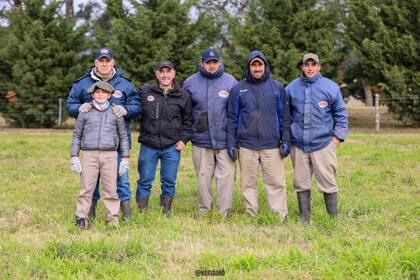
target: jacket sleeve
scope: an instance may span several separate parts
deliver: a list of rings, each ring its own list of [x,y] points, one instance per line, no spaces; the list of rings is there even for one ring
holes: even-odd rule
[[[230,92],[228,101],[227,118],[227,140],[226,138],[227,143],[227,147],[230,148],[236,147],[236,138],[237,132],[240,113],[239,106],[239,102],[238,87],[234,86]]]
[[[280,133],[282,142],[290,144],[291,140],[291,132],[290,128],[291,124],[290,101],[290,96],[286,91],[282,85],[279,92],[278,113],[280,128]]]
[[[348,129],[348,116],[342,96],[341,92],[338,87],[337,90],[336,99],[332,105],[332,113],[334,121],[334,133],[333,131],[334,136],[338,138],[339,140],[344,141],[347,135]]]
[[[81,104],[80,96],[82,95],[82,91],[80,87],[77,83],[75,83],[70,90],[66,101],[66,109],[69,115],[76,118],[78,117],[79,112],[78,110]]]
[[[122,117],[118,118],[117,119],[117,131],[119,139],[119,151],[122,157],[129,157],[129,153],[130,149],[129,148],[129,144],[127,130],[125,124],[124,118]]]
[[[183,109],[182,116],[182,139],[181,139],[184,143],[185,145],[191,139],[192,133],[192,104],[190,92],[186,91],[186,100],[185,105]]]
[[[82,113],[78,115],[75,127],[73,131],[71,148],[70,155],[72,157],[78,157],[80,152],[82,137],[83,139],[83,130],[85,121],[84,114]]]
[[[141,113],[142,109],[139,98],[139,93],[131,82],[129,82],[129,85],[126,94],[126,99],[125,108],[127,109],[128,113],[125,117],[125,118],[129,119],[133,118],[137,116]]]

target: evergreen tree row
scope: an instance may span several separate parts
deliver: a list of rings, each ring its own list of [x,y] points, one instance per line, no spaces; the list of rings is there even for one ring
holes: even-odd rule
[[[162,59],[171,59],[177,66],[177,75],[180,82],[197,70],[201,51],[211,46],[221,48],[226,70],[239,79],[243,78],[245,58],[254,48],[264,51],[270,60],[272,76],[286,84],[301,74],[297,66],[304,52],[316,52],[320,56],[323,74],[343,86],[343,95],[354,95],[372,105],[373,93],[380,93],[386,104],[395,117],[412,126],[420,126],[420,106],[419,37],[420,1],[386,0],[347,1],[339,0],[303,0],[299,1],[253,0],[212,1],[206,0],[163,0],[129,1],[130,5],[125,7],[123,0],[89,0],[73,10],[73,1],[22,0],[14,2],[16,6],[0,8],[0,111],[10,124],[19,127],[54,127],[56,123],[59,97],[65,100],[73,80],[82,75],[85,69],[93,63],[95,49],[104,46],[113,49],[117,63],[137,86],[154,79],[153,68],[156,62]]]

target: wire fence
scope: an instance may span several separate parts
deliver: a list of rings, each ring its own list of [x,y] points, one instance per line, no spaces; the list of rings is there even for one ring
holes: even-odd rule
[[[356,99],[354,98],[346,99],[348,112],[350,121],[350,126],[354,128],[362,128],[371,129],[377,132],[381,131],[381,126],[390,127],[404,127],[404,124],[394,119],[391,114],[384,105],[390,102],[401,101],[405,100],[410,102],[415,101],[420,102],[420,96],[412,96],[397,98],[381,98],[379,94],[375,94],[373,100],[373,106],[368,106],[364,105],[369,101],[366,99]],[[22,113],[18,112],[14,113],[8,113],[7,116],[13,119],[25,114],[24,119],[33,118],[40,119],[44,116],[48,116],[48,118],[55,117],[55,128],[72,128],[75,123],[75,119],[69,116],[65,108],[65,100],[61,99],[57,99],[57,105],[56,110],[44,112]],[[0,112],[0,128],[5,128],[9,125]],[[138,121],[135,119],[132,128],[135,127]],[[417,115],[420,113],[414,113]]]

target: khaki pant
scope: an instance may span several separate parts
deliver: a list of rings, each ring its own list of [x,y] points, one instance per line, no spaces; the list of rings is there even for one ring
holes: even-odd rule
[[[287,206],[287,194],[285,176],[284,162],[280,155],[280,152],[278,148],[272,149],[266,149],[257,151],[248,149],[241,147],[239,150],[239,159],[241,175],[241,189],[247,212],[251,214],[257,214],[259,210],[258,205],[258,198],[257,185],[259,169],[259,165],[261,164],[265,191],[267,196],[267,201],[268,207],[272,212],[280,214],[281,217],[286,217],[288,213]]]
[[[319,191],[323,193],[334,193],[338,191],[338,188],[336,184],[336,171],[337,167],[336,150],[336,146],[332,141],[329,145],[320,150],[312,152],[305,152],[293,145],[291,149],[291,157],[294,169],[294,187],[297,192],[305,191],[311,189],[312,181],[312,174],[314,175]]]
[[[235,162],[230,159],[226,149],[216,150],[200,147],[193,145],[192,150],[192,157],[198,185],[199,207],[199,212],[205,213],[211,210],[212,206],[212,185],[213,177],[215,178],[216,186],[216,209],[221,215],[226,216],[232,204],[232,196],[236,170]]]
[[[92,200],[93,192],[96,186],[99,174],[103,189],[103,198],[105,206],[108,211],[106,222],[118,219],[118,217],[120,202],[118,198],[116,189],[117,175],[117,151],[103,151],[95,150],[93,151],[83,151],[83,155],[81,161],[82,169],[80,187],[80,193],[77,202],[76,216],[78,217],[87,219]]]

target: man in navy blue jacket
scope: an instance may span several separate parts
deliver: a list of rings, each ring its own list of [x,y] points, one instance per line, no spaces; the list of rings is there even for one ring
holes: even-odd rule
[[[319,190],[323,193],[327,212],[334,218],[337,214],[337,193],[338,189],[335,178],[337,166],[336,151],[339,144],[345,140],[348,129],[348,117],[341,93],[338,85],[320,74],[321,67],[318,56],[312,53],[308,53],[303,56],[301,68],[303,72],[301,76],[293,81],[287,86],[286,91],[290,96],[290,105],[292,117],[291,131],[292,135],[292,143],[291,156],[294,169],[294,186],[297,193],[301,222],[307,225],[310,221],[310,207],[312,174],[314,175]]]
[[[70,116],[77,118],[79,112],[86,113],[92,108],[92,96],[87,91],[92,85],[98,81],[105,81],[112,85],[115,90],[110,99],[113,113],[118,117],[124,117],[130,146],[131,148],[131,137],[130,120],[140,114],[141,108],[138,92],[129,78],[123,76],[121,69],[115,66],[112,49],[102,48],[96,51],[94,66],[87,69],[84,75],[75,81],[69,93],[66,103],[66,108]],[[128,173],[127,172],[117,178],[117,191],[120,202],[124,220],[131,220],[131,215],[130,204],[131,194]],[[97,184],[93,197],[91,208],[89,214],[89,218],[94,218],[97,201],[100,198]],[[118,162],[120,162],[121,155],[119,154]]]
[[[252,51],[247,59],[245,79],[240,81],[232,90],[229,97],[228,110],[227,141],[229,155],[235,160],[238,149],[241,175],[241,189],[245,203],[246,211],[254,216],[259,212],[258,203],[257,183],[259,164],[262,168],[265,191],[267,195],[268,207],[272,212],[279,214],[281,221],[286,221],[288,211],[284,163],[283,159],[288,156],[290,149],[290,123],[289,98],[284,89],[283,85],[279,82],[270,78],[270,67],[266,57],[261,51]]]
[[[199,71],[185,80],[184,86],[191,94],[193,110],[192,119],[192,156],[198,184],[199,208],[199,214],[203,214],[209,212],[212,207],[212,185],[213,177],[215,177],[216,187],[216,206],[217,210],[223,217],[227,216],[232,203],[232,195],[236,168],[235,161],[231,160],[227,152],[226,136],[227,114],[227,106],[229,91],[237,84],[237,80],[231,75],[224,72],[224,67],[218,51],[215,49],[209,48],[203,52]]]

